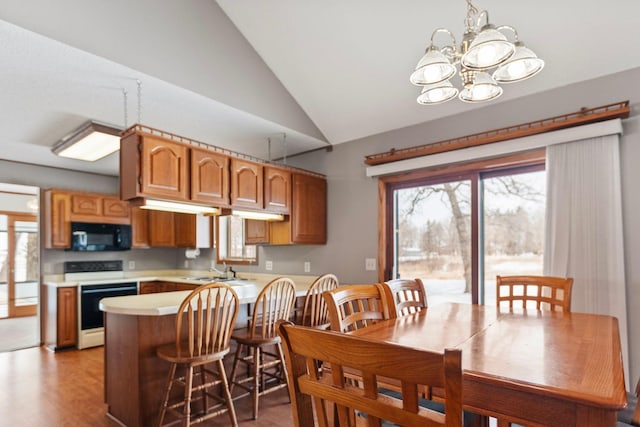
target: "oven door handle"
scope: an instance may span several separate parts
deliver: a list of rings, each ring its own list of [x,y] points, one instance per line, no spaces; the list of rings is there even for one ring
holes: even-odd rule
[[[135,286],[129,286],[127,287],[114,287],[110,288],[90,289],[81,289],[81,293],[84,294],[89,294],[102,293],[116,291],[126,291],[133,290],[137,291],[137,287]]]

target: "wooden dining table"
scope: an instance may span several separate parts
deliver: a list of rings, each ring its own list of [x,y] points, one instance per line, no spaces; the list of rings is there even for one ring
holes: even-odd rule
[[[513,310],[479,305],[446,303],[433,306],[418,313],[381,322],[353,332],[359,336],[415,348],[441,352],[446,348],[458,348],[462,350],[463,379],[463,403],[465,410],[478,414],[480,420],[490,416],[528,426],[593,426],[603,427],[616,425],[616,412],[627,404],[618,323],[617,319],[610,316],[580,313],[566,313],[531,310]]]

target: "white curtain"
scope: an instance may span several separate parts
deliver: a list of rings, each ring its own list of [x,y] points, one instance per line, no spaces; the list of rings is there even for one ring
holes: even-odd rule
[[[544,262],[544,273],[549,275],[574,278],[572,297],[572,311],[611,315],[618,319],[626,379],[628,383],[628,350],[621,191],[620,176],[619,139],[618,134],[598,137],[547,147],[547,205]]]

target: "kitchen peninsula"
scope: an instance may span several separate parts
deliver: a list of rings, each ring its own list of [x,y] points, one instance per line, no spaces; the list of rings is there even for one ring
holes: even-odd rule
[[[161,401],[169,365],[157,357],[155,351],[158,346],[175,341],[175,315],[181,302],[188,295],[190,291],[175,291],[140,295],[116,297],[103,299],[99,304],[105,315],[105,400],[108,406],[107,414],[128,427],[155,425],[158,411]],[[251,304],[265,284],[239,280],[228,282],[240,296],[241,306],[235,328],[246,326]],[[299,300],[303,297],[314,278],[305,276],[295,278]]]

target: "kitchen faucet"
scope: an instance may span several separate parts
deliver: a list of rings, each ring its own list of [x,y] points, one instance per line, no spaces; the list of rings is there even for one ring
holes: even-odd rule
[[[223,270],[225,271],[221,271],[216,268],[215,263],[212,263],[211,267],[209,269],[210,272],[214,272],[218,273],[221,277],[226,277],[227,268],[226,263],[227,262],[223,262]]]

